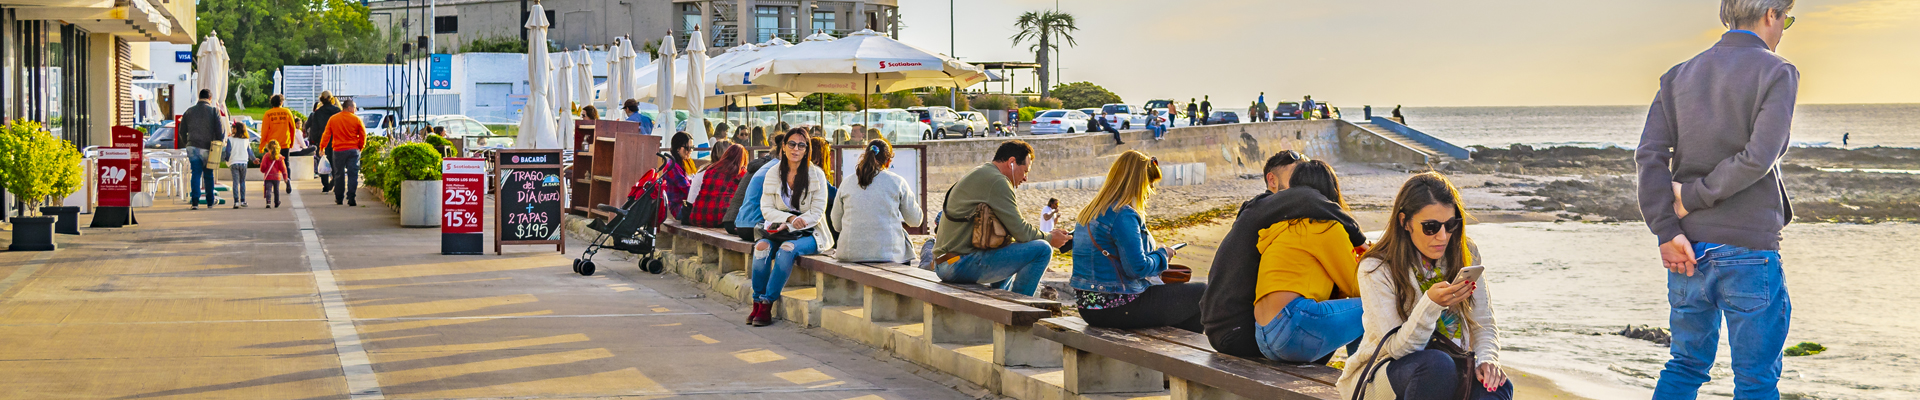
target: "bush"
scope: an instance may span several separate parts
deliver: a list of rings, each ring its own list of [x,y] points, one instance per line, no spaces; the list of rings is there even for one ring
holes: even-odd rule
[[[430,145],[437,150],[440,154],[445,155],[452,148],[453,144],[451,141],[437,134],[428,134],[425,140],[425,143]]]
[[[1023,121],[1030,121],[1039,113],[1050,109],[1052,108],[1032,107],[1024,107],[1019,109],[1018,116],[1018,120]]]
[[[922,104],[928,106],[947,106],[956,111],[970,111],[970,96],[962,95],[953,98],[958,104],[949,104],[950,94],[951,91],[947,88],[937,88],[930,93],[920,96]]]
[[[982,95],[970,101],[972,108],[976,110],[989,110],[996,111],[1007,110],[1016,108],[1015,100],[1011,96],[1003,95]]]
[[[1052,96],[1064,102],[1066,107],[1076,109],[1083,108],[1100,107],[1107,104],[1124,102],[1119,96],[1097,85],[1085,81],[1059,85],[1053,88],[1051,92]]]
[[[388,168],[387,149],[388,139],[384,137],[373,137],[369,136],[360,156],[360,171],[362,175],[362,183],[366,186],[377,190],[385,188],[387,176],[386,172]]]
[[[20,118],[0,128],[0,182],[8,192],[29,205],[28,213],[36,213],[48,197],[66,197],[78,189],[83,182],[81,156],[73,144],[52,135],[39,123]]]
[[[385,176],[381,180],[383,186],[379,188],[390,202],[396,207],[401,206],[401,183],[405,181],[428,180],[440,180],[442,155],[429,145],[424,143],[412,143],[395,147],[387,153],[385,168],[381,171]]]
[[[1057,109],[1064,108],[1063,104],[1059,99],[1051,98],[1034,98],[1026,100],[1026,107],[1037,107],[1047,109]]]
[[[914,95],[909,91],[900,91],[885,94],[884,97],[889,108],[903,108],[923,106],[924,104],[919,96]]]

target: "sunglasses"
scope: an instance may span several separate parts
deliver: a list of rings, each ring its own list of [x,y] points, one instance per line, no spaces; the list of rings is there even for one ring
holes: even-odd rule
[[[786,147],[791,148],[804,149],[809,147],[809,143],[805,142],[801,142],[787,141],[785,143]]]
[[[1785,23],[1782,29],[1785,30],[1791,28],[1795,21],[1795,16],[1785,16]]]
[[[1430,220],[1420,222],[1423,233],[1427,236],[1433,236],[1438,234],[1443,228],[1450,233],[1456,233],[1462,228],[1463,222],[1461,219],[1456,217],[1445,222],[1435,221]]]

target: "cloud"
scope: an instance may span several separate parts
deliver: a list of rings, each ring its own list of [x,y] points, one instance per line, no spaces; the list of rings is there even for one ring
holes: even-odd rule
[[[1829,6],[1821,10],[1807,15],[1809,22],[1815,22],[1824,27],[1860,29],[1880,29],[1907,26],[1920,21],[1920,1],[1906,0],[1863,0],[1851,3]]]

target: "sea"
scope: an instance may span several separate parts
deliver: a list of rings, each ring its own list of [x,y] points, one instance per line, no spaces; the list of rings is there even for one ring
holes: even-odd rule
[[[1468,232],[1485,254],[1488,281],[1502,334],[1504,360],[1519,369],[1549,377],[1571,391],[1597,399],[1647,398],[1670,354],[1666,346],[1616,335],[1628,325],[1669,326],[1665,270],[1661,268],[1653,235],[1640,223],[1514,223],[1473,225]],[[1818,355],[1785,358],[1780,386],[1785,399],[1920,399],[1920,311],[1920,269],[1912,268],[1912,260],[1920,260],[1920,247],[1910,245],[1920,234],[1920,223],[1856,224],[1796,223],[1785,228],[1782,254],[1787,285],[1793,305],[1788,345],[1811,341],[1830,349]],[[1571,106],[1567,107],[1437,107],[1404,109],[1410,126],[1456,144],[1503,148],[1515,143],[1535,146],[1634,147],[1645,123],[1647,106]],[[1846,148],[1880,146],[1920,148],[1920,104],[1798,105],[1793,123],[1793,145],[1800,147],[1842,147],[1842,135],[1851,134]],[[1723,335],[1719,357],[1701,394],[1713,398],[1730,398],[1733,390],[1730,354]]]

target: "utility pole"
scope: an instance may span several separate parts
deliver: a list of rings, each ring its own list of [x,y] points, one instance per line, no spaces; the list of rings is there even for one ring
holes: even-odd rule
[[[956,23],[957,19],[955,12],[954,0],[949,0],[950,6],[950,53],[956,60],[959,58],[957,54],[957,43],[956,34],[957,30]],[[959,109],[957,102],[957,92],[959,88],[957,87],[950,91],[949,107],[956,110]]]

